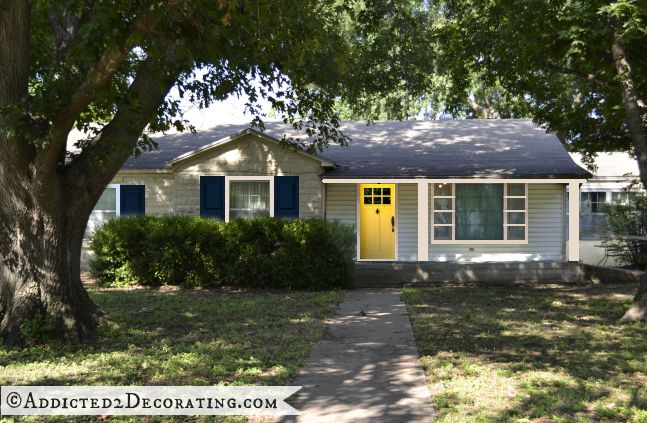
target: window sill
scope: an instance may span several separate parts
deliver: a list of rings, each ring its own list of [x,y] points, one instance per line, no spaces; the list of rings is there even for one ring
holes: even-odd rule
[[[528,240],[437,240],[433,239],[429,241],[432,244],[442,244],[465,245],[519,245],[528,244]]]

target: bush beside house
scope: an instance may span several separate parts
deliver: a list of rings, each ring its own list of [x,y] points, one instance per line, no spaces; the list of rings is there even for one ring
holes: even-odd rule
[[[116,219],[107,222],[96,231],[90,244],[96,256],[90,264],[91,271],[102,286],[114,286],[145,285],[149,286],[178,285],[186,287],[211,287],[220,286],[280,289],[322,289],[348,287],[352,279],[356,238],[352,228],[339,223],[316,219],[286,220],[270,218],[233,220],[227,223],[213,219],[178,216],[139,216]]]
[[[610,240],[606,241],[607,247],[612,249],[617,256],[617,261],[622,265],[634,270],[643,270],[647,269],[647,243],[644,239],[647,235],[647,196],[643,194],[638,194],[633,201],[625,203],[615,203],[606,205],[604,210],[607,215],[607,220],[608,228],[613,237]]]

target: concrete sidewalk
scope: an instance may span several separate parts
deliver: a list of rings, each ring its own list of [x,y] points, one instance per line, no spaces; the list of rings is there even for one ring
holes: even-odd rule
[[[328,322],[326,334],[317,345],[293,384],[304,386],[290,402],[303,414],[296,419],[291,417],[281,421],[310,423],[323,422],[429,422],[434,418],[430,395],[414,341],[411,325],[398,289],[376,290],[361,289],[348,292],[343,302]]]

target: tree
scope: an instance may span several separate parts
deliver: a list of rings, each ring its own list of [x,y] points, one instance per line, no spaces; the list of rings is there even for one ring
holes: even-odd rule
[[[527,1],[505,0],[447,0],[427,4],[434,21],[432,47],[437,57],[436,72],[449,80],[451,104],[460,104],[469,92],[474,76],[488,87],[500,87],[509,95],[526,101],[533,119],[558,135],[571,150],[591,155],[596,152],[624,150],[636,154],[643,187],[647,187],[647,42],[647,2],[635,0],[537,0]],[[623,319],[639,319],[647,317],[647,275],[642,280],[632,306]]]
[[[79,266],[82,237],[91,210],[105,187],[129,156],[156,147],[150,138],[141,133],[191,128],[182,117],[179,100],[167,95],[171,89],[203,108],[232,94],[248,94],[250,101],[246,108],[255,115],[254,122],[262,127],[262,117],[255,102],[262,96],[268,99],[285,120],[312,136],[308,149],[322,148],[330,142],[344,142],[334,111],[334,100],[403,89],[413,93],[421,85],[412,71],[405,84],[400,76],[410,73],[411,63],[403,46],[394,46],[384,34],[398,33],[397,41],[413,46],[424,31],[405,31],[425,20],[425,11],[413,3],[373,0],[342,3],[337,1],[245,0],[3,0],[0,9],[0,219],[0,335],[9,345],[21,342],[21,326],[38,315],[48,317],[57,336],[87,340],[94,339],[102,312],[91,300],[80,282]],[[68,135],[74,127],[90,134],[72,154],[66,147]],[[389,51],[388,61],[378,59],[383,51]]]

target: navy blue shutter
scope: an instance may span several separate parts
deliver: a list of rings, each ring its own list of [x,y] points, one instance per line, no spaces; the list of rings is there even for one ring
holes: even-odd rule
[[[225,176],[200,176],[200,215],[204,217],[213,217],[224,220],[225,216]]]
[[[120,213],[122,216],[143,215],[145,214],[145,185],[120,185]]]
[[[275,193],[274,216],[281,218],[299,218],[299,176],[276,176],[274,184]]]

